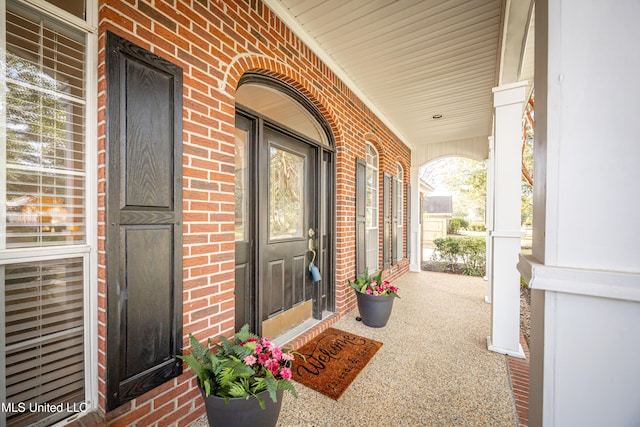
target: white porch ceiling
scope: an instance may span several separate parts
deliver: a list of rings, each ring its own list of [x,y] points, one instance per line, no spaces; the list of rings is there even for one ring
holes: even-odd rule
[[[415,149],[428,144],[485,139],[491,134],[492,118],[492,89],[499,81],[504,0],[266,0],[266,4],[278,14],[342,79],[411,147]],[[442,119],[434,119],[433,115],[441,115]]]

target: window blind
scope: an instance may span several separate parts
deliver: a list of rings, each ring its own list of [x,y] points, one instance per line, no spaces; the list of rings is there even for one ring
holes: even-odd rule
[[[86,199],[85,88],[85,34],[32,10],[27,6],[8,1],[3,12],[6,31],[4,41],[5,62],[0,74],[6,109],[0,118],[4,133],[0,160],[3,186],[0,194],[6,202],[1,208],[0,219],[4,224],[0,249],[11,249],[24,259],[20,262],[0,265],[0,276],[3,284],[0,317],[0,351],[4,351],[0,370],[0,395],[7,404],[14,403],[17,410],[0,413],[0,424],[9,426],[50,425],[84,408],[85,396],[85,287],[84,256],[61,254],[58,259],[42,260],[30,256],[30,249],[35,247],[85,244]]]
[[[22,413],[7,414],[7,426],[29,424],[41,419],[65,417],[70,414],[49,413],[45,411],[30,411],[30,405],[49,403],[53,405],[61,403],[81,403],[84,399],[83,264],[82,258],[15,264],[4,266],[5,296],[5,318],[6,388],[7,402],[26,405],[27,410]]]
[[[366,214],[365,218],[366,224],[366,263],[369,273],[375,273],[378,269],[378,254],[379,238],[378,234],[379,230],[378,222],[379,218],[379,177],[378,173],[379,163],[379,156],[377,151],[370,143],[366,143]]]
[[[404,225],[403,221],[404,213],[404,170],[401,164],[397,163],[396,177],[397,183],[397,190],[395,194],[397,207],[396,242],[394,250],[395,256],[398,261],[404,258],[403,249],[403,237]]]
[[[84,35],[55,22],[40,17],[24,8],[9,5],[6,15],[6,122],[6,247],[11,248],[85,243],[85,145],[84,141],[85,105],[84,71],[85,51]]]

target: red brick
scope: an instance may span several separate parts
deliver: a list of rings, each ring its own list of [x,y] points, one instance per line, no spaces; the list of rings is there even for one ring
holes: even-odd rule
[[[100,404],[104,409],[105,346],[106,286],[104,223],[106,157],[104,31],[108,29],[182,67],[184,71],[183,112],[183,184],[184,303],[183,308],[184,330],[216,334],[233,329],[234,247],[234,223],[235,107],[233,95],[241,75],[248,70],[258,70],[286,82],[309,98],[324,115],[335,135],[337,180],[336,185],[336,311],[343,312],[355,305],[355,298],[345,282],[354,275],[355,264],[354,191],[355,157],[364,158],[366,141],[371,140],[381,153],[380,171],[394,175],[397,161],[404,166],[407,177],[411,163],[410,152],[318,58],[295,37],[266,6],[261,4],[260,12],[241,0],[225,0],[225,11],[215,2],[158,0],[150,7],[151,2],[144,2],[136,9],[137,1],[109,2],[100,8],[98,97],[99,195],[100,216],[98,225],[99,293],[99,322]],[[180,380],[177,387],[159,388],[136,400],[136,406],[126,406],[115,418],[115,423],[140,422],[185,425],[203,413],[202,404],[190,413],[193,390],[184,394],[184,383]],[[340,317],[336,315],[308,334],[295,340],[296,345],[300,346]],[[393,279],[409,269],[406,259],[389,278]],[[148,405],[139,403],[151,398],[158,413],[144,413]],[[290,57],[296,57],[285,66],[281,61]],[[525,375],[517,369],[514,364],[513,375]],[[514,380],[514,388],[522,385]]]

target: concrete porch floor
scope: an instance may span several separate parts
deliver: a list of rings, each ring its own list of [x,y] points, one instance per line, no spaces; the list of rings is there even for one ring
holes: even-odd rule
[[[391,318],[385,328],[370,328],[355,320],[357,309],[337,321],[333,327],[381,341],[383,346],[339,399],[335,401],[300,384],[295,384],[299,396],[296,400],[286,392],[278,426],[475,426],[479,425],[512,426],[526,426],[526,411],[513,388],[513,375],[521,376],[526,374],[528,387],[528,363],[525,371],[515,372],[509,368],[509,357],[488,351],[485,340],[490,333],[491,306],[484,301],[487,288],[486,281],[480,278],[430,272],[406,273],[396,284],[400,289],[401,298],[395,301]],[[206,416],[192,423],[191,427],[207,426]]]

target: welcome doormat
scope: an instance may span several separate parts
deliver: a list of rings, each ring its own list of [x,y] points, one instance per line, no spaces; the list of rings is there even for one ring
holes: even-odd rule
[[[293,379],[298,382],[315,390],[333,399],[337,400],[365,366],[382,345],[382,343],[374,340],[333,328],[329,328],[296,351],[305,356],[306,360],[299,356],[295,358],[292,367]]]

